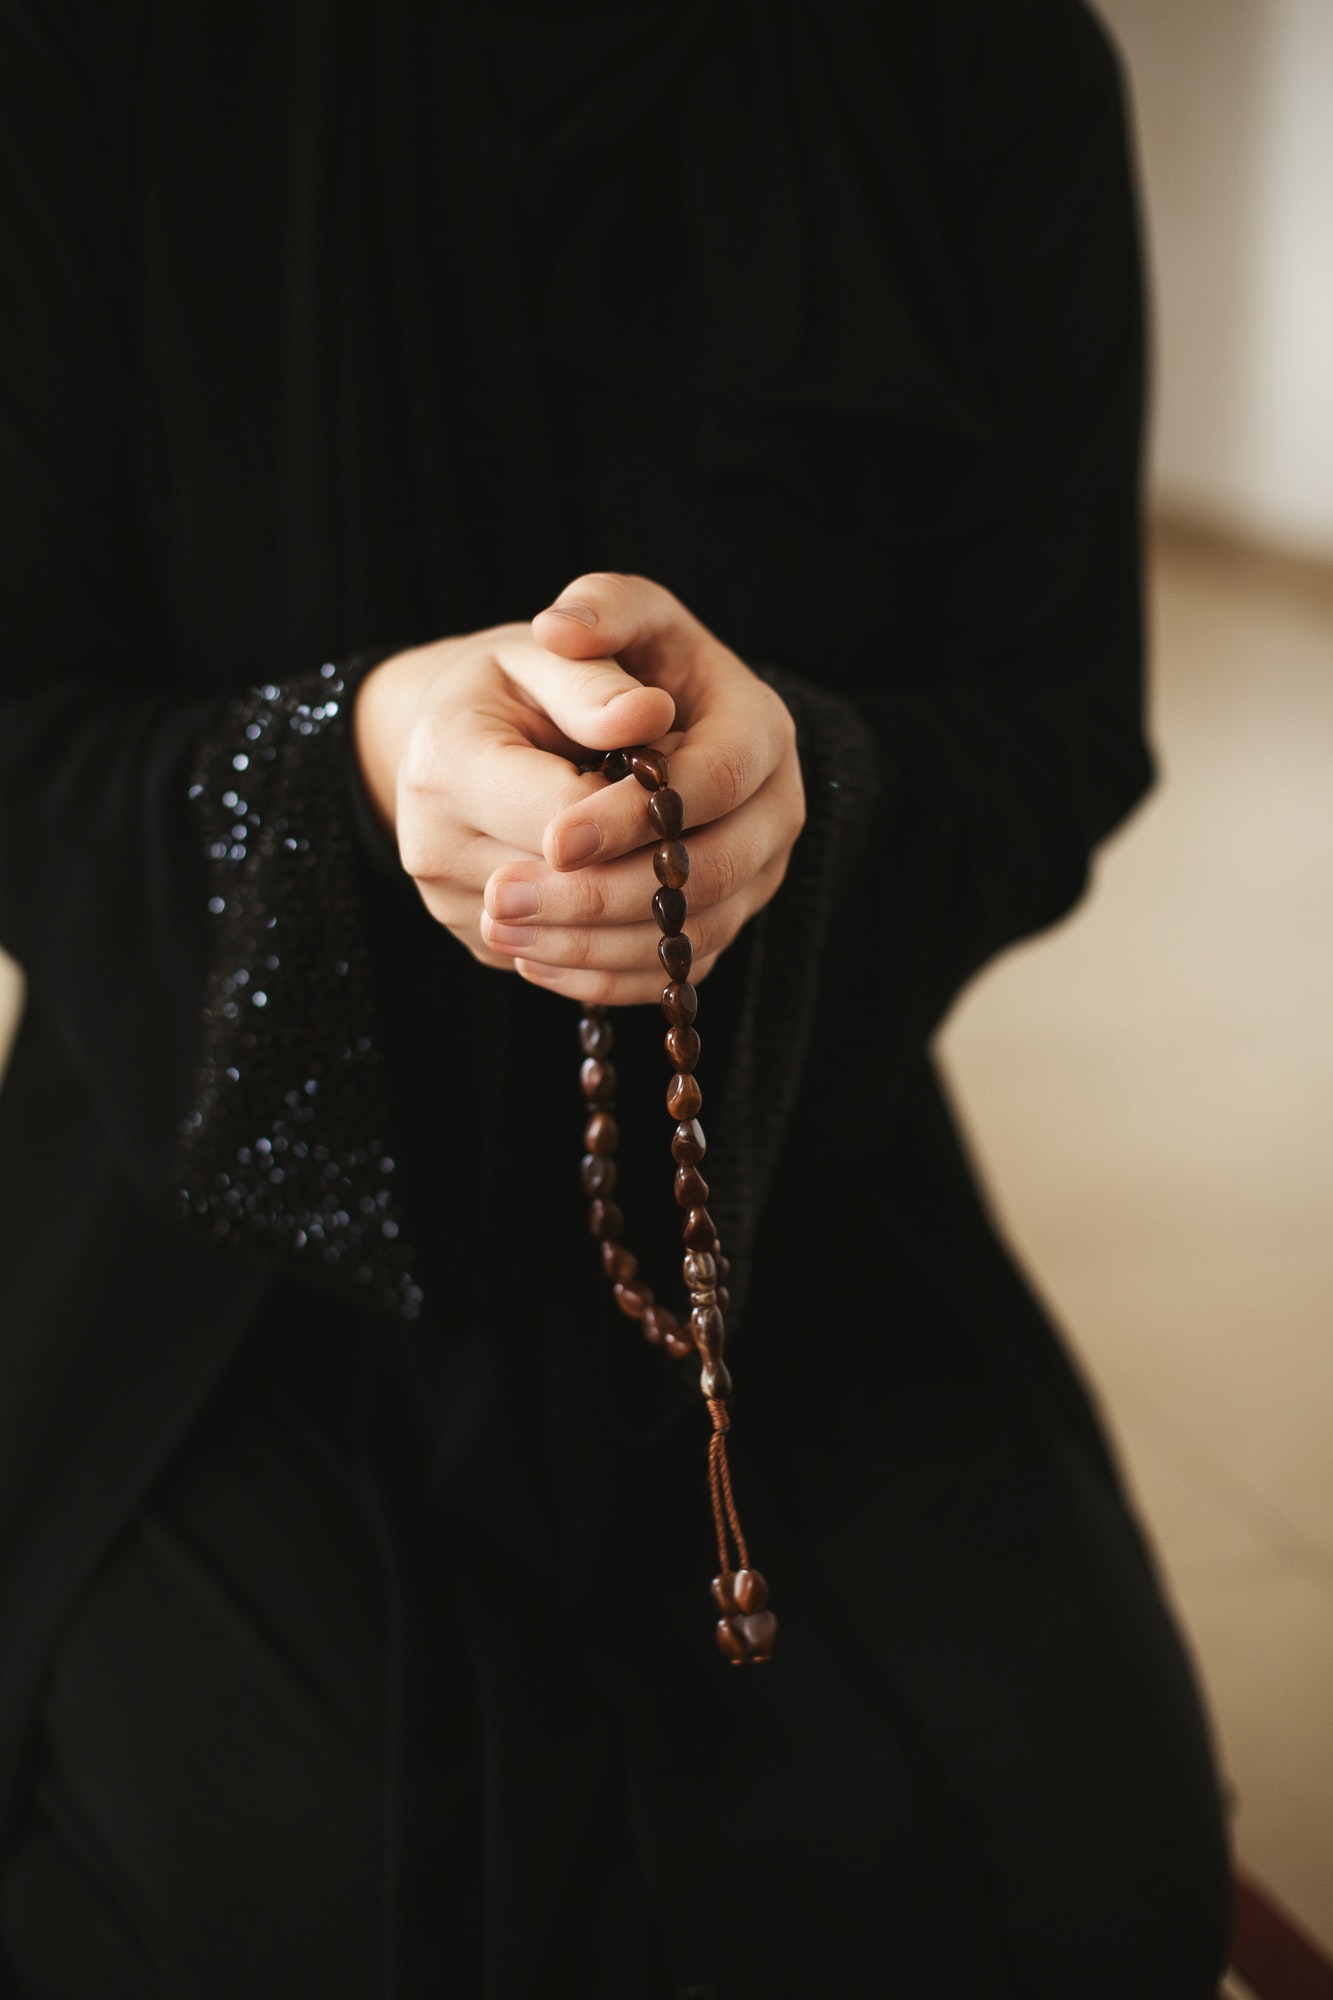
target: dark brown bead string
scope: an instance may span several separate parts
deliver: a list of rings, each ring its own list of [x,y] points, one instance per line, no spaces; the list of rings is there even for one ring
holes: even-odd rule
[[[640,1324],[644,1337],[681,1361],[697,1353],[702,1362],[700,1383],[713,1426],[709,1449],[709,1481],[720,1567],[711,1589],[719,1615],[715,1633],[719,1649],[732,1664],[758,1663],[771,1658],[777,1627],[763,1574],[752,1567],[734,1499],[726,1445],[732,1382],[724,1357],[728,1265],[708,1210],[709,1186],[700,1169],[707,1145],[698,1117],[703,1095],[694,1073],[702,1047],[694,1025],[699,997],[689,978],[694,950],[684,930],[690,860],[683,836],[683,801],[669,783],[668,758],[656,749],[636,748],[607,752],[600,769],[610,781],[633,776],[648,793],[647,813],[659,840],[652,863],[659,886],[651,903],[661,934],[657,953],[668,980],[660,1001],[668,1027],[664,1045],[674,1069],[665,1100],[676,1129],[671,1142],[675,1200],[683,1212],[683,1274],[691,1303],[687,1324],[656,1299],[622,1238],[625,1217],[614,1199],[619,1132],[613,1109],[617,1078],[612,1056],[614,1035],[607,1009],[588,1005],[580,1018],[581,1086],[586,1105],[582,1183],[589,1200],[589,1223],[620,1310]]]

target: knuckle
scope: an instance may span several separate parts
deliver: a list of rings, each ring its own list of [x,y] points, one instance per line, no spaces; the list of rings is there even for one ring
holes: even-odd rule
[[[419,884],[432,882],[440,876],[437,853],[429,835],[429,829],[411,815],[400,817],[398,832],[399,858],[404,871]]]
[[[736,809],[750,793],[750,761],[747,753],[741,746],[732,744],[719,749],[715,755],[709,772],[719,796],[718,818]]]
[[[704,895],[699,899],[706,908],[714,908],[729,901],[735,892],[737,884],[738,866],[734,853],[726,843],[719,842],[709,854],[706,865],[702,870]]]
[[[585,701],[592,707],[606,699],[608,684],[612,686],[622,677],[620,668],[608,669],[604,663],[569,663],[566,697],[577,702]]]
[[[598,879],[594,871],[580,869],[556,876],[551,887],[544,892],[542,922],[553,930],[577,929],[604,921],[608,913],[608,898],[605,883]]]
[[[444,789],[447,751],[447,734],[440,719],[431,713],[419,718],[410,731],[400,765],[400,787],[410,794],[436,795]]]
[[[571,968],[585,970],[594,966],[597,949],[597,934],[591,927],[579,926],[560,932],[559,937],[559,949],[562,963]]]
[[[579,882],[578,915],[580,920],[586,923],[597,923],[603,921],[608,913],[608,902],[606,885],[596,874],[586,871]]]
[[[696,953],[695,965],[715,958],[735,937],[744,919],[742,912],[734,908],[710,914],[709,918],[697,926],[695,938]]]

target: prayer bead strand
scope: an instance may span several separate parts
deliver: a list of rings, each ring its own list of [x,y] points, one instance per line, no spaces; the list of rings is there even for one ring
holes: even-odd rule
[[[698,1117],[704,1099],[695,1072],[702,1046],[695,1025],[699,997],[689,978],[694,948],[684,932],[690,859],[684,839],[684,802],[669,782],[668,758],[660,750],[638,747],[606,753],[599,768],[611,782],[633,777],[648,794],[646,811],[658,841],[651,861],[658,884],[651,907],[661,933],[657,952],[667,981],[659,1003],[668,1026],[664,1044],[673,1072],[666,1093],[666,1108],[676,1127],[669,1147],[675,1166],[673,1194],[684,1215],[682,1272],[691,1303],[684,1319],[662,1304],[638,1273],[637,1259],[623,1242],[624,1216],[614,1198],[619,1131],[613,1108],[618,1075],[613,1062],[614,1030],[606,1007],[585,1006],[577,1026],[583,1058],[579,1079],[586,1108],[581,1183],[589,1199],[588,1218],[617,1306],[638,1323],[645,1338],[679,1361],[696,1355],[701,1363],[700,1386],[713,1426],[709,1449],[709,1480],[720,1568],[712,1586],[718,1649],[731,1664],[759,1663],[771,1658],[777,1628],[766,1581],[752,1566],[736,1510],[726,1447],[733,1382],[724,1357],[728,1267],[707,1204],[711,1190],[700,1169],[707,1145]]]

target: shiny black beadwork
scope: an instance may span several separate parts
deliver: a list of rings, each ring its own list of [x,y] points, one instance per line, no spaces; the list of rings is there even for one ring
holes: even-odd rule
[[[281,687],[264,686],[227,705],[192,774],[190,799],[207,859],[209,952],[196,1097],[183,1122],[176,1196],[179,1217],[188,1226],[363,1302],[414,1319],[423,1297],[412,1275],[389,1131],[388,1083],[379,1050],[348,776],[350,708],[356,684],[374,661],[363,657]]]

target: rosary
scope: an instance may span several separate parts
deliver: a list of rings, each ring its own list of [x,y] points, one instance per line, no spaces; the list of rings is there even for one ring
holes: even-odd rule
[[[617,1076],[611,1060],[613,1031],[606,1007],[587,1006],[579,1019],[582,1094],[588,1107],[583,1134],[582,1186],[589,1199],[589,1225],[620,1310],[640,1325],[645,1338],[681,1361],[696,1353],[702,1362],[700,1385],[713,1426],[709,1447],[709,1484],[720,1567],[711,1589],[717,1610],[716,1641],[731,1664],[759,1663],[771,1658],[776,1631],[766,1580],[751,1565],[733,1494],[726,1447],[732,1380],[723,1356],[728,1268],[707,1206],[709,1187],[699,1169],[707,1146],[698,1118],[703,1096],[694,1073],[702,1047],[696,1030],[697,994],[689,979],[694,949],[684,931],[690,858],[683,840],[683,800],[669,784],[668,758],[654,748],[613,749],[600,760],[600,772],[612,782],[632,776],[647,792],[648,817],[659,840],[652,857],[658,884],[651,906],[662,935],[657,951],[668,980],[660,1002],[668,1027],[664,1043],[674,1071],[666,1093],[667,1112],[676,1123],[672,1144],[675,1201],[685,1213],[683,1273],[692,1304],[686,1327],[637,1275],[637,1259],[621,1241],[624,1218],[614,1199],[618,1129],[612,1106]]]

